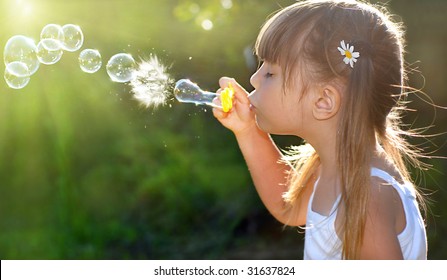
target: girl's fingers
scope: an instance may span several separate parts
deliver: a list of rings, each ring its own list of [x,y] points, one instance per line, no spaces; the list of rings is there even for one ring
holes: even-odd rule
[[[221,109],[222,103],[221,105],[221,101],[219,97],[217,97],[213,99],[213,104],[216,106],[213,106],[213,114],[216,118],[220,119],[225,117],[226,115],[226,113]],[[219,94],[219,91],[218,92]]]
[[[250,104],[250,102],[248,98],[248,93],[242,86],[237,83],[235,79],[227,77],[223,77],[219,79],[219,84],[221,88],[225,88],[229,86],[230,82],[235,92],[235,96],[237,100],[244,104]]]
[[[212,111],[213,111],[213,114],[216,119],[221,120],[226,118],[228,114],[229,113],[225,113],[221,108],[214,107]]]

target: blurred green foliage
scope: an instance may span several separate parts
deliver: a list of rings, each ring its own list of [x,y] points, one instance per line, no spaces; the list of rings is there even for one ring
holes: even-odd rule
[[[265,210],[253,187],[246,167],[232,134],[215,121],[209,109],[172,101],[169,106],[146,110],[133,101],[128,85],[112,83],[105,72],[106,60],[116,53],[129,52],[136,58],[155,54],[168,66],[173,79],[190,78],[206,89],[216,90],[218,77],[226,75],[235,77],[250,90],[249,78],[254,69],[244,55],[252,46],[261,25],[269,14],[292,1],[231,0],[166,0],[93,0],[62,1],[52,0],[0,0],[0,42],[2,47],[11,36],[21,34],[38,39],[42,27],[49,23],[80,25],[85,34],[84,48],[96,48],[102,53],[104,67],[96,74],[87,74],[81,71],[77,62],[78,52],[64,54],[61,61],[51,66],[42,65],[26,88],[19,90],[10,89],[0,81],[0,259],[153,259],[302,258],[303,235],[295,229],[283,229]],[[447,23],[443,12],[447,9],[447,1],[392,0],[389,4],[392,11],[400,15],[408,28],[408,62],[415,62],[426,78],[416,73],[411,75],[414,85],[422,88],[438,104],[447,105],[444,49],[447,31],[441,27]],[[432,201],[428,215],[429,258],[442,259],[447,257],[447,193],[442,183],[447,171],[447,160],[429,160],[435,168],[416,179]],[[445,110],[436,110],[415,96],[410,106],[418,111],[409,114],[408,121],[418,127],[434,125],[428,133],[438,133],[446,130],[447,114]],[[431,150],[437,149],[436,155],[446,155],[446,135],[430,138]],[[295,138],[275,137],[281,147],[299,143]],[[213,22],[212,29],[206,31],[201,24],[206,20]]]

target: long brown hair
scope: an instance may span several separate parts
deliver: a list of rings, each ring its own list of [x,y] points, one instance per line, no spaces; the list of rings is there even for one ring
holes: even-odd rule
[[[397,168],[404,180],[411,180],[406,164],[406,158],[417,164],[418,150],[411,147],[405,138],[413,133],[401,129],[401,112],[405,110],[404,98],[407,94],[406,77],[404,66],[404,42],[402,25],[394,21],[385,8],[358,1],[323,0],[298,2],[281,10],[270,18],[262,28],[255,46],[256,53],[261,59],[279,64],[284,72],[284,87],[286,94],[289,84],[300,82],[305,90],[310,84],[337,80],[345,83],[345,89],[336,142],[337,161],[342,185],[341,201],[346,213],[343,218],[342,254],[344,259],[357,259],[363,240],[369,191],[368,187],[371,183],[370,166],[373,155],[371,149],[377,142],[382,146],[389,160]],[[319,157],[308,143],[294,153],[294,170],[290,177],[289,190],[283,195],[288,207],[289,214],[293,215],[298,208],[297,204],[308,181],[319,165]],[[343,62],[343,58],[337,48],[342,40],[354,47],[361,54],[353,68]]]

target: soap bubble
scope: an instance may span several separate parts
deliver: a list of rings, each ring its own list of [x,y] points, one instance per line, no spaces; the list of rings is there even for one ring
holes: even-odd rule
[[[67,24],[62,27],[64,38],[62,42],[62,46],[66,51],[73,52],[79,50],[82,46],[84,40],[84,36],[80,27],[76,25],[72,24]]]
[[[61,26],[56,24],[49,24],[45,26],[44,27],[41,32],[40,37],[41,40],[46,39],[53,39],[63,43],[64,39],[64,33]],[[60,47],[62,47],[61,44]]]
[[[55,64],[57,62],[61,59],[63,53],[60,42],[54,39],[43,39],[38,43],[37,48],[37,57],[40,62],[47,65]]]
[[[106,66],[107,72],[112,81],[117,82],[123,83],[128,82],[134,77],[136,66],[136,62],[130,54],[123,53],[119,53],[111,57]]]
[[[38,69],[40,65],[39,61],[37,57],[37,47],[32,39],[29,38],[22,35],[15,35],[8,40],[5,46],[4,51],[4,62],[7,66],[9,63],[17,61],[25,63],[29,71],[30,75],[34,74]]]
[[[30,79],[30,74],[29,70],[27,66],[24,62],[16,61],[15,61],[6,65],[4,76],[4,78],[6,82],[9,87],[15,89],[19,89],[23,88],[29,83]]]
[[[80,67],[84,72],[89,73],[94,73],[100,69],[102,64],[101,56],[98,50],[90,49],[85,49],[80,53],[79,57],[79,61]]]
[[[215,106],[213,101],[218,95],[215,93],[202,90],[198,85],[192,82],[188,79],[182,79],[176,82],[174,90],[174,94],[177,100],[181,102],[188,103],[194,103],[197,105],[204,105]]]

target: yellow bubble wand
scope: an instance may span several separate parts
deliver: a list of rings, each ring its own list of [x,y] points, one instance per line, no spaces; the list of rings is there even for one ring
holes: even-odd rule
[[[227,87],[220,93],[220,97],[223,111],[225,112],[229,112],[232,109],[233,105],[234,94],[234,90],[231,83],[229,83],[228,87]]]

